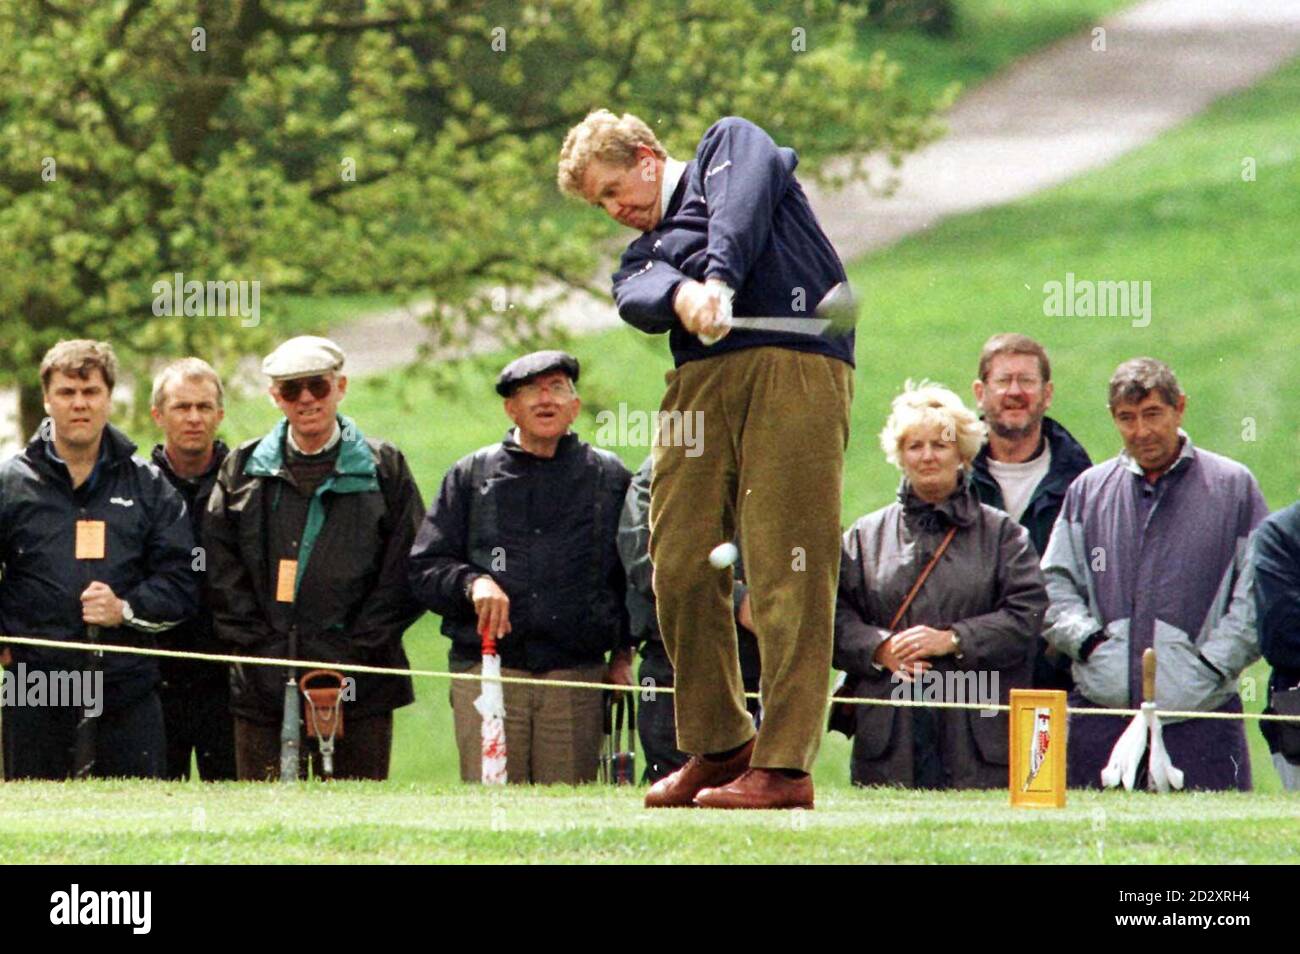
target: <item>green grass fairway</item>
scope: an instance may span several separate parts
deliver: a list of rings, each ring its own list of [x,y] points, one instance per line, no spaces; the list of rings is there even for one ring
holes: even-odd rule
[[[892,790],[822,790],[814,812],[645,811],[640,792],[598,787],[483,789],[479,787],[356,783],[294,786],[234,784],[207,786],[94,781],[88,784],[26,783],[0,786],[0,856],[10,863],[489,863],[568,862],[707,863],[1272,863],[1300,861],[1300,835],[1293,801],[1277,796],[1071,792],[1065,810],[1012,810],[1004,792],[930,794]]]

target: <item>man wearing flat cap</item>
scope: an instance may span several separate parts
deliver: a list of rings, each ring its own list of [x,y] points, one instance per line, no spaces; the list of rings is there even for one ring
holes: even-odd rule
[[[223,463],[203,521],[215,635],[242,655],[409,668],[401,636],[421,613],[406,587],[407,556],[423,511],[423,501],[402,452],[386,441],[364,437],[353,421],[337,412],[347,388],[343,352],[333,341],[313,335],[287,340],[263,361],[263,372],[272,380],[268,392],[285,416],[266,436],[243,443]],[[335,747],[334,778],[386,779],[392,740],[392,711],[415,700],[409,677],[356,674],[343,691],[344,730]],[[240,780],[266,780],[277,774],[285,682],[304,673],[276,666],[236,665],[232,672],[231,707],[234,714],[237,770]]]
[[[514,426],[500,442],[463,458],[444,476],[439,493],[420,528],[410,560],[410,584],[421,604],[442,617],[442,632],[451,638],[450,669],[478,673],[484,635],[496,639],[503,675],[565,681],[631,683],[631,642],[624,598],[625,580],[617,549],[617,525],[631,474],[615,455],[584,443],[570,428],[581,406],[576,389],[580,369],[577,359],[561,351],[539,351],[514,360],[501,372],[495,387]],[[602,737],[602,697],[597,690],[505,683],[507,780],[514,783],[581,783],[595,780]],[[477,681],[453,680],[451,694],[462,780],[481,779],[481,718],[473,704],[480,691]]]

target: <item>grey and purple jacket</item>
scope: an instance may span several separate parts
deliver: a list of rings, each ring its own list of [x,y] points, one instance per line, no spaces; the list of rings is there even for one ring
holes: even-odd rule
[[[1183,446],[1173,466],[1152,485],[1127,452],[1084,471],[1071,485],[1042,560],[1050,602],[1044,639],[1072,659],[1076,687],[1091,703],[1106,707],[1136,706],[1141,700],[1141,655],[1148,646],[1157,650],[1157,704],[1168,710],[1214,710],[1235,697],[1238,675],[1260,655],[1250,592],[1251,572],[1247,556],[1249,535],[1268,514],[1268,507],[1252,474],[1243,465],[1215,453],[1197,449],[1182,431]]]

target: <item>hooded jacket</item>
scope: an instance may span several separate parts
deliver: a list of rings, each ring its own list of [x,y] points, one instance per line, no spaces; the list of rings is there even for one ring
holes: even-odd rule
[[[53,453],[52,426],[47,418],[26,448],[0,466],[0,633],[87,642],[80,595],[92,581],[103,582],[132,607],[134,621],[115,628],[100,628],[100,643],[154,646],[156,638],[197,612],[199,577],[193,570],[194,542],[184,502],[155,466],[133,455],[137,446],[111,424],[104,427],[99,458],[89,478],[75,490],[67,466]],[[104,712],[126,707],[151,692],[159,682],[158,662],[150,657],[111,653],[103,655]],[[30,669],[69,670],[85,668],[86,657],[80,652],[14,645],[14,664],[25,663]],[[76,523],[83,520],[105,523],[104,558],[100,561],[75,558]]]
[[[897,502],[857,520],[844,535],[835,625],[833,665],[847,673],[846,692],[862,697],[1007,703],[1011,689],[1029,686],[1033,643],[1037,638],[1048,602],[1044,582],[1027,531],[1002,511],[979,503],[969,482],[936,506],[924,502],[903,482]],[[964,788],[1006,784],[1009,730],[1005,712],[989,718],[978,710],[936,709],[937,747],[942,751],[945,787]],[[858,706],[854,738],[853,779],[860,784],[915,784],[912,711],[893,706]],[[876,649],[888,638],[891,619],[952,526],[958,528],[951,543],[897,625],[898,632],[919,624],[956,632],[962,653],[934,657],[926,680],[913,688],[872,663]]]
[[[298,493],[284,459],[287,421],[281,420],[266,437],[245,442],[225,459],[210,497],[203,524],[215,636],[236,654],[286,658],[293,647],[300,659],[409,668],[401,637],[421,613],[406,587],[406,558],[423,510],[419,491],[401,452],[388,442],[364,438],[349,418],[339,416],[342,436],[334,471],[317,487],[309,502],[303,527],[273,527],[286,496]],[[286,674],[280,667],[235,665],[231,674],[232,711],[241,718],[266,724],[280,720]],[[410,677],[355,674],[355,700],[344,699],[347,713],[359,716],[383,714],[415,700]],[[297,541],[293,601],[277,601],[277,577],[284,554],[270,550],[287,533]]]

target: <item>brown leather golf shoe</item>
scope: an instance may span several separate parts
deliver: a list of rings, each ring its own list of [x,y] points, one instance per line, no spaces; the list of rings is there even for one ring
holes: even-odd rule
[[[711,761],[699,756],[692,756],[682,768],[658,781],[647,792],[644,803],[646,808],[692,807],[696,804],[694,799],[701,790],[711,786],[722,786],[737,779],[748,767],[754,743],[752,738],[735,755],[724,761]]]
[[[730,809],[812,809],[814,805],[814,789],[811,775],[789,779],[778,770],[754,768],[748,770],[733,782],[719,787],[706,788],[698,793],[694,802],[699,807]]]

